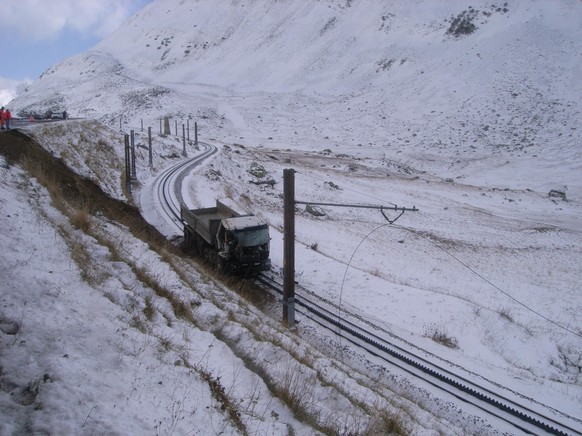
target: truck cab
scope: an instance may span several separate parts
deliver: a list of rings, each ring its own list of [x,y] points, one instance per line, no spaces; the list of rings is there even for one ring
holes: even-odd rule
[[[239,270],[254,271],[264,271],[270,269],[269,248],[269,244],[270,240],[268,226],[256,216],[241,216],[237,217],[222,219],[217,232],[218,264],[219,269],[225,272],[238,272]]]

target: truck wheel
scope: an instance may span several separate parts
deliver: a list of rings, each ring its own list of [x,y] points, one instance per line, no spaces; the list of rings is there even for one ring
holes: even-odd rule
[[[189,230],[185,229],[184,230],[184,235],[183,248],[186,250],[192,247],[192,236]]]
[[[219,274],[226,274],[227,272],[227,264],[226,262],[221,256],[217,255],[216,267]]]

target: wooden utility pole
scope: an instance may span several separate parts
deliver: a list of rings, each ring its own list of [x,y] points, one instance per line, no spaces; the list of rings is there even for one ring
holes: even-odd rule
[[[284,253],[283,266],[284,270],[283,283],[283,321],[289,328],[295,325],[295,248],[295,198],[294,175],[295,171],[292,169],[284,169],[284,199]]]
[[[294,327],[295,323],[295,209],[295,205],[300,204],[338,207],[361,208],[375,209],[379,210],[388,223],[392,224],[408,211],[416,212],[420,211],[414,205],[412,208],[406,207],[400,207],[395,204],[390,206],[353,204],[323,203],[299,201],[295,200],[294,169],[284,169],[283,173],[284,183],[283,187],[284,217],[284,227],[283,231],[284,239],[283,276],[283,321],[290,328]],[[389,211],[400,212],[397,216],[391,219],[384,213]]]
[[[195,145],[198,146],[198,128],[197,123],[196,121],[194,126],[195,140]]]

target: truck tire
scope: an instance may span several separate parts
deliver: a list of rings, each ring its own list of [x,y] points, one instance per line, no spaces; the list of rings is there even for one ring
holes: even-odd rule
[[[228,272],[228,267],[227,263],[221,256],[217,255],[216,258],[217,258],[216,263],[216,268],[219,274],[227,274]]]
[[[185,250],[189,249],[192,245],[192,235],[188,229],[186,228],[184,228],[184,237],[183,246]]]

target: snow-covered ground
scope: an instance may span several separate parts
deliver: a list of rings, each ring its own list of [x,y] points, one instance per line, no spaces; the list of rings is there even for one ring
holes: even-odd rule
[[[139,131],[141,119],[157,133],[160,116],[199,122],[201,139],[219,146],[219,153],[192,172],[183,185],[183,197],[191,207],[210,206],[220,197],[264,218],[271,226],[274,270],[282,267],[282,169],[296,169],[296,198],[303,201],[416,206],[420,212],[407,212],[392,226],[375,210],[324,207],[325,217],[313,217],[298,206],[296,228],[296,268],[298,284],[346,312],[367,320],[420,348],[573,417],[582,417],[582,261],[582,145],[580,134],[582,4],[572,1],[511,1],[506,5],[475,1],[471,10],[462,2],[348,2],[257,1],[217,6],[214,2],[155,1],[94,49],[53,67],[13,104],[18,111],[62,105],[74,116],[94,117],[116,129]],[[78,288],[97,298],[95,288],[83,283],[81,272],[72,263],[65,269],[38,263],[41,243],[24,235],[43,233],[59,244],[61,215],[47,206],[38,184],[23,184],[21,171],[14,167],[3,173],[3,247],[26,247],[3,252],[3,282],[8,284],[2,315],[6,325],[26,326],[26,302],[41,299],[23,292],[46,280],[70,300]],[[140,360],[129,360],[126,345],[146,341],[151,349],[163,343],[165,327],[153,322],[155,334],[134,331],[121,322],[108,337],[100,328],[93,332],[92,349],[111,344],[103,353],[123,355],[117,367],[101,363],[112,376],[106,385],[133,392],[130,379],[151,381],[154,366],[165,360],[170,381],[184,370],[173,354],[150,356],[152,349],[136,352]],[[123,157],[120,138],[107,132],[101,143],[110,144],[117,159],[88,165],[74,122],[68,121],[69,133],[30,132],[48,149],[115,198],[124,199],[118,167]],[[146,401],[166,433],[173,417],[171,395],[186,397],[187,389],[172,381],[158,385],[140,385],[124,407],[136,413],[127,425],[141,426],[138,411]],[[411,394],[426,414],[413,407],[412,433],[459,433],[496,431],[466,418],[454,418],[437,404]],[[10,367],[23,367],[8,393],[20,390],[25,379],[47,387],[35,365],[53,377],[56,354],[43,365],[20,363],[28,356],[43,356],[47,341],[67,335],[41,330],[46,336],[26,341],[40,344],[32,354],[6,336],[16,351]],[[287,423],[300,433],[302,427],[265,387],[261,419],[253,413],[243,414],[250,431],[279,434]],[[66,425],[90,425],[95,417],[109,416],[120,425],[119,402],[102,399],[93,412],[86,397],[104,389],[105,382],[78,394],[88,406],[66,409],[75,415]],[[168,138],[149,169],[145,152],[139,148],[140,185],[179,158],[180,138]],[[115,262],[112,282],[97,289],[125,302],[128,290],[142,308],[149,290],[134,290],[135,280]],[[225,362],[244,352],[227,340],[211,348],[219,365],[207,370],[224,378]],[[206,355],[212,342],[201,331],[199,340],[176,339],[189,350],[192,366]],[[464,12],[474,15],[475,32],[457,37],[447,34],[453,18]],[[330,357],[339,358],[332,338],[321,339],[307,320],[301,320],[297,335],[307,340],[305,345],[331,340]],[[131,246],[151,268],[158,258],[127,235],[121,241]],[[223,414],[216,423],[212,412],[202,419],[212,433],[223,424],[237,431]],[[30,224],[20,224],[31,197],[44,218],[29,216]],[[97,364],[89,355],[80,352],[76,376]],[[76,310],[84,320],[100,303],[83,300]],[[197,287],[212,286],[204,274],[189,270]],[[320,375],[331,363],[323,358],[309,367]],[[252,372],[223,384],[226,388],[255,378]],[[126,302],[113,319],[133,318]],[[446,336],[454,348],[433,341],[434,333]],[[154,386],[169,401],[151,401]],[[60,297],[45,304],[69,310]],[[374,372],[356,361],[349,362],[353,370]],[[50,413],[36,411],[30,415],[41,422]],[[565,192],[565,199],[549,196],[550,189]],[[393,393],[402,389],[382,379]],[[194,389],[202,399],[207,384]],[[271,177],[276,184],[255,184]],[[202,343],[195,351],[184,343]],[[332,407],[331,395],[319,394]],[[59,355],[72,354],[51,345]]]
[[[0,383],[0,434],[232,434],[244,429],[262,434],[280,434],[293,427],[301,434],[301,428],[281,403],[272,397],[258,376],[246,369],[243,361],[211,331],[176,317],[168,300],[158,297],[142,276],[150,273],[161,286],[168,286],[187,306],[198,307],[207,317],[222,316],[210,308],[211,303],[202,301],[158,255],[121,225],[97,217],[92,221],[93,237],[71,226],[68,218],[52,206],[47,191],[17,166],[9,166],[2,160],[3,171],[0,187],[2,226],[2,306],[0,312],[2,344]],[[241,427],[226,413],[220,388],[225,397],[236,399],[245,425]],[[198,288],[204,288],[207,280],[195,271],[189,271]],[[205,317],[196,317],[202,326]]]

